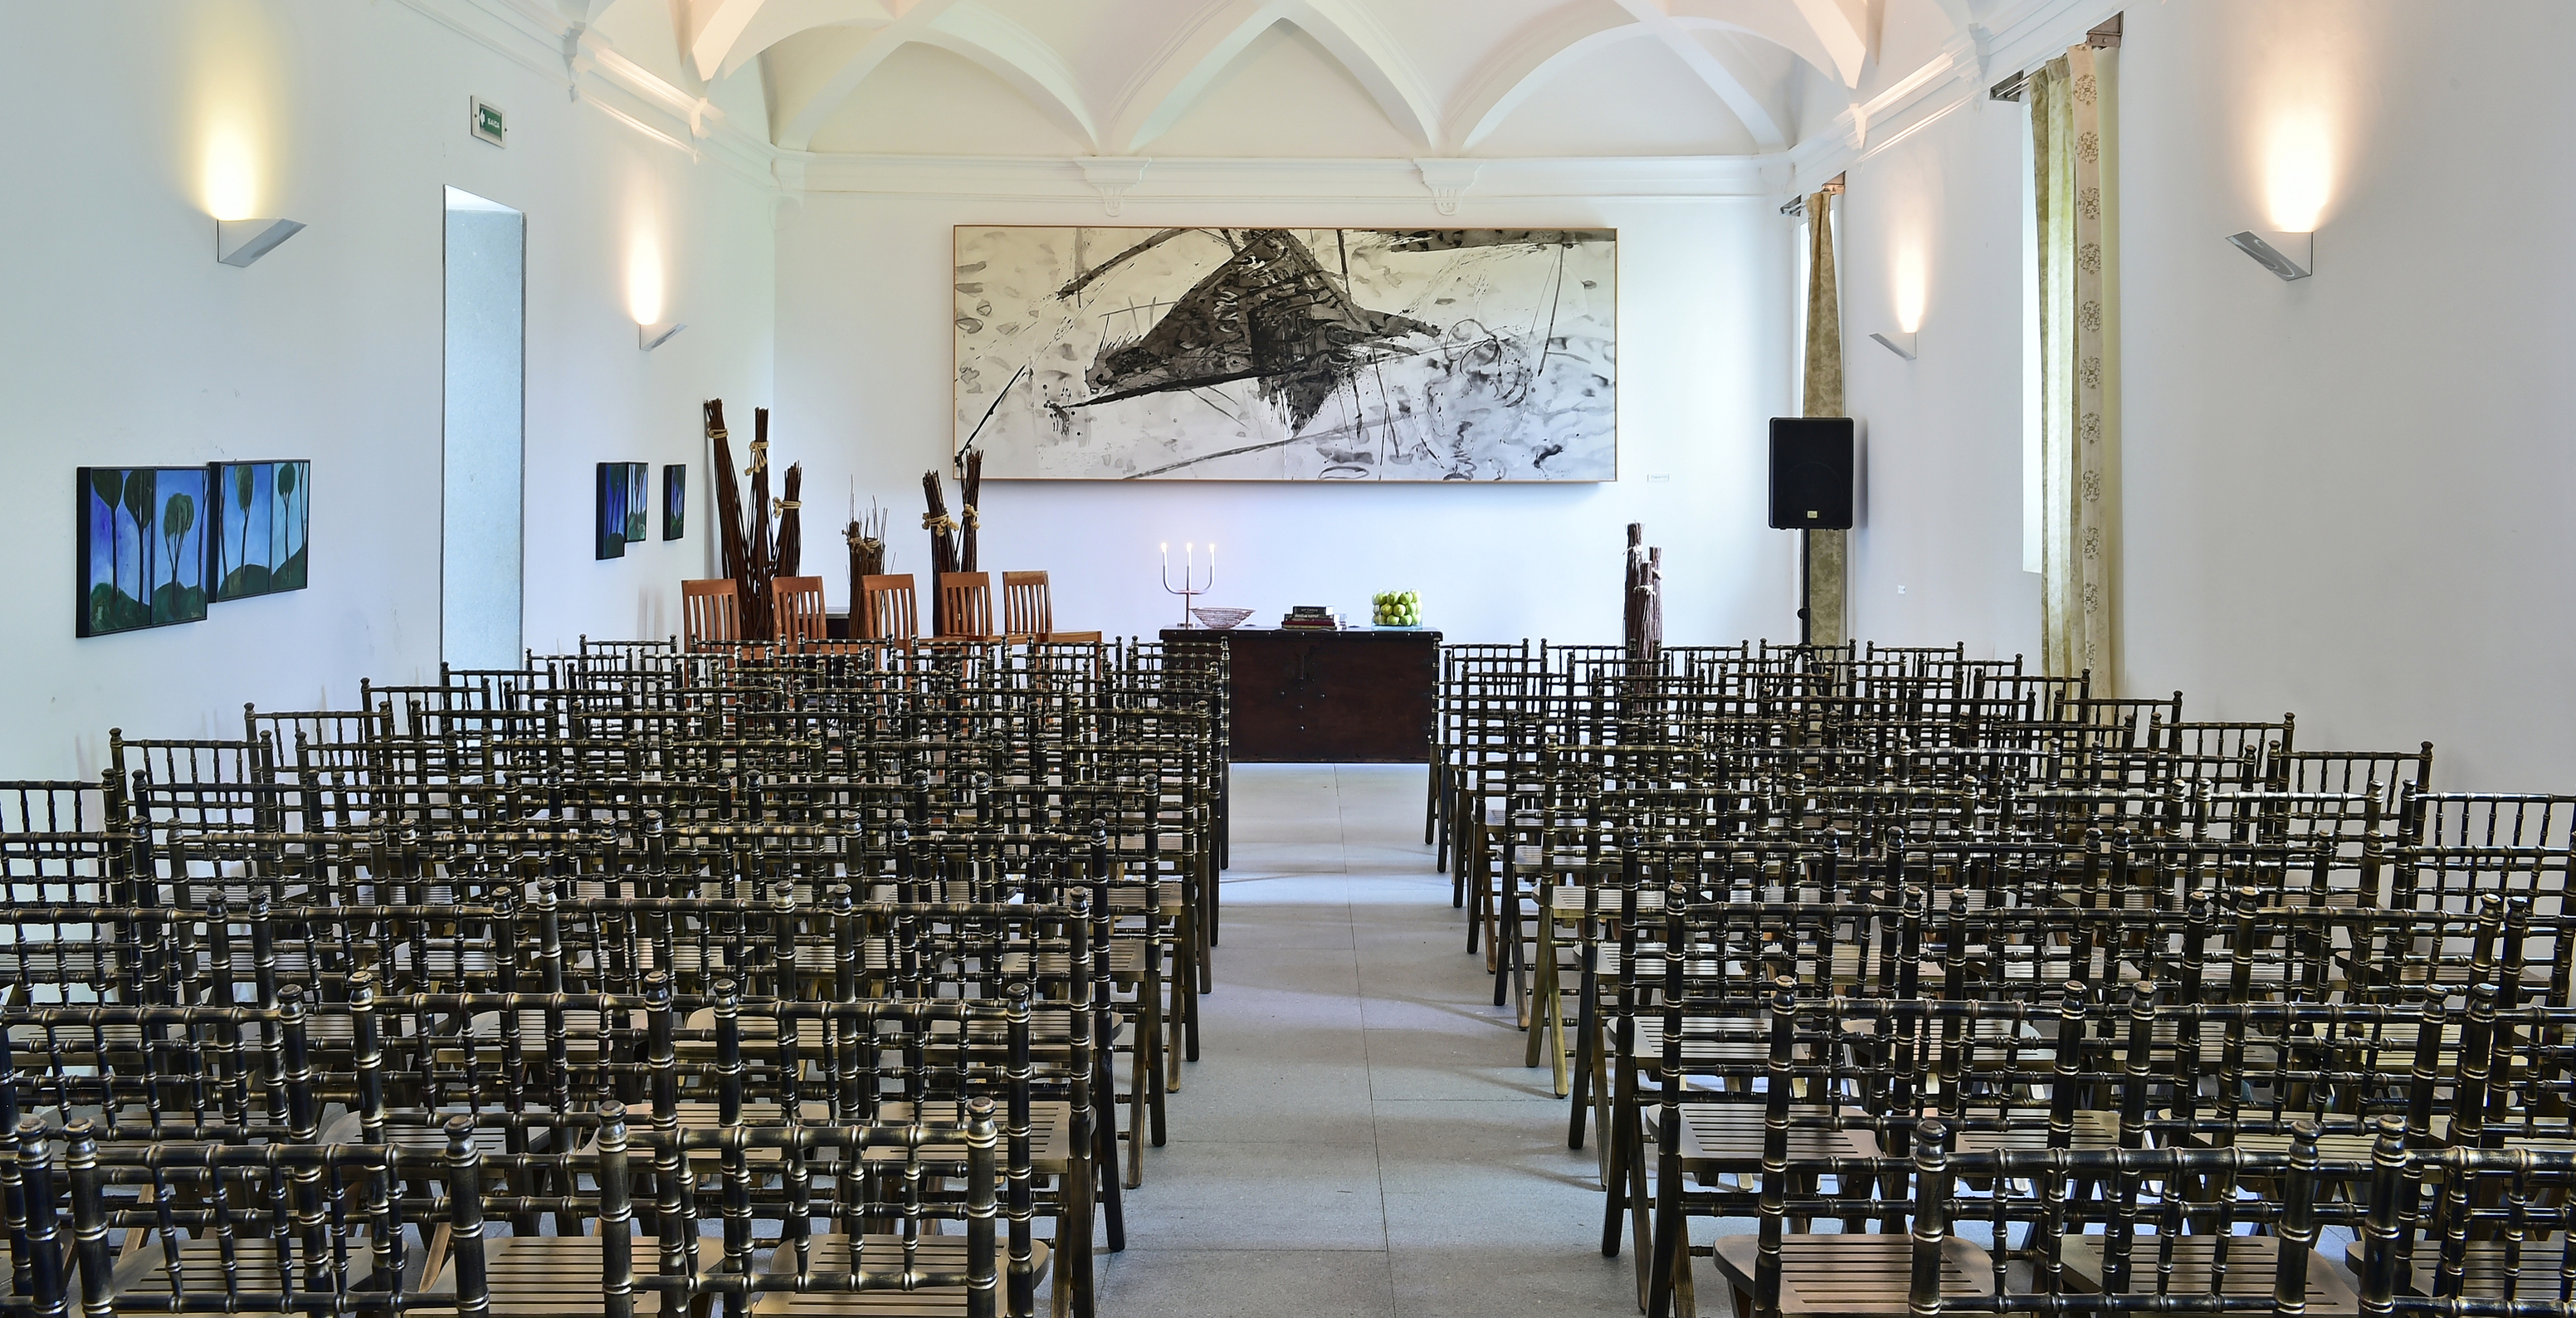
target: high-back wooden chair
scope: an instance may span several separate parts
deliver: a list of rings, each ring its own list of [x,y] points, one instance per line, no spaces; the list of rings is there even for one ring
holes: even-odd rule
[[[914,579],[911,574],[865,575],[861,579],[861,599],[855,602],[852,614],[854,639],[909,640],[919,637],[919,629]]]
[[[704,643],[738,641],[742,639],[740,606],[736,583],[732,578],[683,580],[682,586],[686,648],[697,649]]]
[[[991,589],[991,574],[982,572],[939,574],[940,604],[937,635],[942,637],[983,639],[994,634]]]
[[[772,612],[776,640],[788,649],[803,649],[827,640],[823,578],[819,576],[775,577],[771,582]]]
[[[1003,572],[1004,633],[1014,637],[1044,637],[1052,631],[1049,573],[1043,571]]]
[[[1059,633],[1053,627],[1049,575],[1046,571],[1003,572],[1004,633],[1011,638],[1047,642],[1097,642],[1102,638],[1099,632]]]

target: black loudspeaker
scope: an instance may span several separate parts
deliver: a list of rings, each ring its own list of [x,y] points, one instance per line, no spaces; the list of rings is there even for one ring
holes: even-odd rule
[[[1770,526],[1779,529],[1848,529],[1854,524],[1855,425],[1851,418],[1772,418],[1769,423],[1770,463]]]

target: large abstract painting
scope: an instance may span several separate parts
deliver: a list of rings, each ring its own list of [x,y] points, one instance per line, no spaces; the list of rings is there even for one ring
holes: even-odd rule
[[[214,545],[213,598],[219,602],[305,588],[307,581],[310,492],[310,461],[221,462],[213,464],[212,491],[217,510]]]
[[[1575,229],[1443,230],[960,226],[955,233],[956,447],[982,449],[987,478],[1583,482],[1616,479],[1616,231]]]
[[[85,467],[77,469],[79,598],[76,633],[85,637],[205,619],[207,607],[206,575],[210,469],[198,467]]]

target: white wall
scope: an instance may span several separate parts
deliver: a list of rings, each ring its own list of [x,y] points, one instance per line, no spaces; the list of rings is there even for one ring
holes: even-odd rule
[[[2576,10],[2550,0],[2425,5],[2404,0],[2173,0],[2129,7],[2120,64],[2119,280],[2123,293],[2123,686],[2134,693],[2183,689],[2194,717],[2268,718],[2296,711],[2301,746],[2407,747],[2435,740],[2439,785],[2496,790],[2576,790],[2576,693],[2566,657],[2576,642],[2576,525],[2564,513],[2576,464],[2568,439],[2576,381],[2566,369],[2576,257],[2556,236],[2576,217],[2576,182],[2533,150],[2576,104],[2552,54],[2576,34]],[[1979,100],[1853,169],[1845,300],[1854,408],[1871,432],[1871,523],[1855,574],[1863,635],[1992,635],[1998,648],[2036,650],[2035,588],[2016,568],[2017,316],[2018,110]],[[2265,223],[2268,145],[2277,126],[2304,120],[2323,136],[2330,179],[2311,280],[2285,285],[2224,244],[2223,234]],[[1930,285],[1920,361],[1908,368],[1863,338],[1894,306],[1891,252],[1917,228],[1928,246]],[[1892,583],[1926,578],[1940,593],[1897,598]]]
[[[806,463],[808,543],[836,549],[852,481],[893,509],[891,571],[928,574],[920,474],[950,468],[954,224],[1601,225],[1620,229],[1620,481],[1560,486],[1303,485],[1206,482],[986,482],[980,562],[986,570],[1050,570],[1058,626],[1145,634],[1178,621],[1179,606],[1157,583],[1157,543],[1218,542],[1219,582],[1205,603],[1250,607],[1271,621],[1291,604],[1326,604],[1364,621],[1370,594],[1391,588],[1419,591],[1424,622],[1458,641],[1617,639],[1624,523],[1639,519],[1665,554],[1667,639],[1680,643],[1795,636],[1792,537],[1765,529],[1763,422],[1789,405],[1788,295],[1795,226],[1768,199],[1476,201],[1445,218],[1423,202],[1166,202],[1128,198],[1123,215],[1110,221],[1098,203],[815,195],[783,217],[779,233],[777,460]],[[836,606],[846,593],[846,565],[827,572]]]
[[[2017,178],[2027,120],[2017,104],[1976,97],[1893,149],[1852,166],[1839,211],[1847,408],[1865,434],[1864,516],[1852,539],[1850,593],[1854,637],[1898,645],[1965,641],[1975,655],[2039,659],[2039,576],[2021,570],[2022,306],[2020,195]],[[1900,284],[1921,290],[1916,362],[1907,362],[1868,337],[1899,329]]]
[[[529,221],[527,639],[536,647],[671,628],[676,578],[701,572],[706,518],[686,541],[604,564],[590,560],[591,464],[600,460],[691,461],[705,479],[694,406],[701,396],[765,391],[772,320],[769,202],[755,185],[568,99],[564,83],[398,3],[313,5],[282,0],[87,0],[8,8],[27,102],[58,109],[0,149],[12,204],[0,210],[0,362],[0,436],[19,510],[0,524],[6,630],[0,645],[0,776],[58,777],[97,772],[111,723],[136,736],[239,735],[241,703],[295,709],[352,700],[360,676],[399,681],[436,671],[438,639],[442,185],[452,184],[526,210]],[[311,585],[305,591],[213,606],[206,622],[76,641],[73,637],[76,465],[195,464],[220,457],[313,460]],[[259,168],[258,213],[302,219],[309,228],[246,271],[217,264],[201,178],[207,132],[235,123]],[[624,297],[628,241],[640,232],[661,239],[675,313],[694,328],[649,358],[638,352]],[[511,112],[512,145],[498,150],[465,135],[465,103],[477,93]]]

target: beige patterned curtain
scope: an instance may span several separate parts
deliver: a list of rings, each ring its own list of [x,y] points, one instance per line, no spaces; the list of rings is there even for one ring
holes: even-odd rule
[[[2111,249],[2106,192],[2106,53],[2080,45],[2031,76],[2027,84],[2034,145],[2041,331],[2043,662],[2049,674],[2073,675],[2090,669],[2095,694],[2108,694],[2117,677],[2118,441],[2112,406],[2117,356],[2109,350]]]
[[[1804,357],[1802,413],[1808,417],[1844,416],[1844,381],[1837,270],[1832,218],[1832,194],[1821,191],[1808,196],[1805,205],[1809,236],[1809,273]],[[1848,639],[1846,572],[1846,530],[1809,530],[1809,597],[1811,641],[1818,646],[1841,645]]]

